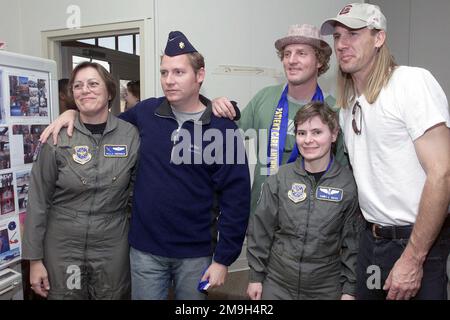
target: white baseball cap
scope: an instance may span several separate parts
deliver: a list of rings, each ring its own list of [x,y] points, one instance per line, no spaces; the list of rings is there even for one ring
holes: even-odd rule
[[[379,7],[376,5],[365,3],[353,3],[347,5],[341,9],[336,18],[327,19],[321,26],[321,35],[328,35],[333,34],[336,23],[340,23],[352,29],[358,29],[366,27],[370,29],[386,30],[386,19]]]

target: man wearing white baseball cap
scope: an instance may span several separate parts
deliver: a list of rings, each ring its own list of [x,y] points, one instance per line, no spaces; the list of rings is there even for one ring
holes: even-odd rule
[[[360,206],[368,225],[360,240],[357,271],[356,299],[447,299],[445,265],[450,249],[450,220],[448,212],[450,199],[450,120],[447,99],[441,87],[429,71],[421,68],[397,66],[386,44],[386,19],[378,6],[364,3],[354,3],[345,6],[336,17],[323,22],[321,29],[323,35],[333,34],[335,53],[339,64],[337,105],[341,107],[340,121],[358,189]]]

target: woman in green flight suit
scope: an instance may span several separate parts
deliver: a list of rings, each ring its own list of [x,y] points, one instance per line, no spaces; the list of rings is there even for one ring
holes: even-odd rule
[[[42,145],[40,152],[36,153],[31,175],[28,212],[26,217],[23,246],[23,258],[30,260],[30,282],[34,292],[50,299],[119,299],[130,298],[130,285],[127,205],[137,165],[139,142],[138,131],[131,125],[113,116],[109,111],[110,104],[116,94],[116,87],[114,79],[103,67],[95,63],[85,62],[80,64],[74,69],[69,82],[73,97],[80,112],[76,120],[73,135],[70,139],[64,130],[60,133],[57,146],[46,143]]]
[[[346,167],[342,167],[335,159],[331,150],[339,131],[337,114],[322,102],[311,102],[297,112],[294,120],[297,146],[301,155],[295,162],[280,167],[278,173],[269,177],[263,187],[255,213],[250,219],[248,231],[248,258],[250,269],[250,281],[247,292],[251,299],[281,299],[286,300],[327,299],[352,299],[355,292],[355,270],[359,228],[357,189],[351,171]]]

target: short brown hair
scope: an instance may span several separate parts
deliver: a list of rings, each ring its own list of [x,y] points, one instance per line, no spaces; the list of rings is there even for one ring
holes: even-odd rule
[[[205,63],[204,58],[199,52],[194,52],[186,54],[188,57],[191,65],[195,73],[197,73],[200,69],[205,67]]]
[[[339,131],[339,125],[337,112],[331,109],[325,102],[314,101],[307,104],[303,107],[297,111],[294,120],[295,132],[297,132],[298,125],[302,124],[315,116],[319,116],[319,117],[323,123],[327,124],[331,132]]]
[[[127,88],[129,92],[139,100],[140,100],[140,82],[139,80],[135,80],[133,81],[129,81],[127,84]]]
[[[72,72],[71,76],[69,80],[69,95],[73,100],[73,89],[72,89],[75,78],[77,74],[80,70],[85,69],[91,67],[97,71],[104,82],[107,90],[107,92],[110,98],[108,101],[109,107],[111,102],[115,97],[117,92],[117,88],[115,80],[112,76],[104,67],[97,63],[85,61],[77,65]]]

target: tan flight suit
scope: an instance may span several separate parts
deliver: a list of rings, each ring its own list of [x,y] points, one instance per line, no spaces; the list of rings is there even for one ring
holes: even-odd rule
[[[60,132],[58,143],[55,147],[51,142],[43,144],[32,169],[29,196],[29,203],[25,226],[23,245],[23,258],[31,260],[42,259],[49,275],[50,288],[49,299],[118,299],[129,298],[130,288],[129,258],[127,204],[137,168],[139,142],[139,133],[134,126],[109,114],[104,134],[93,135],[77,118],[72,139],[68,137],[65,129]]]

